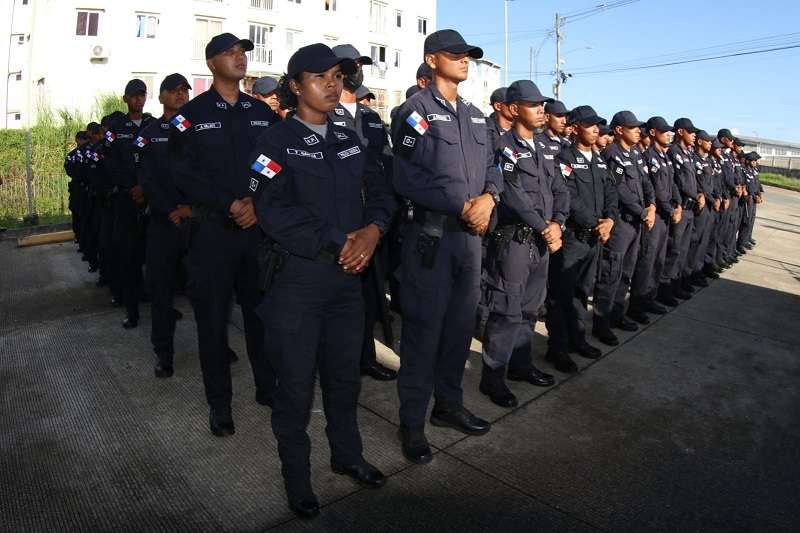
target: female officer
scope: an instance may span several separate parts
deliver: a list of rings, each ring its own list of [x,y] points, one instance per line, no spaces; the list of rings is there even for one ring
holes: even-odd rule
[[[320,43],[300,48],[291,58],[280,88],[297,112],[262,135],[252,155],[251,189],[262,188],[257,213],[260,226],[285,259],[258,308],[269,344],[267,352],[279,376],[272,417],[290,509],[303,518],[318,515],[319,507],[310,483],[310,441],[306,432],[314,395],[315,373],[319,369],[332,469],[370,487],[381,487],[386,477],[362,458],[362,444],[357,423],[357,401],[360,388],[359,363],[363,331],[363,301],[359,274],[367,267],[380,237],[380,228],[388,227],[392,203],[390,191],[369,160],[355,132],[332,124],[326,115],[337,106],[343,86],[343,76],[355,71],[353,60],[336,57],[328,47]]]

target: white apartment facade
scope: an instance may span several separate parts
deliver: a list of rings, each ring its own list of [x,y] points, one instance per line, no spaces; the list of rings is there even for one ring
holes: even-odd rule
[[[146,110],[157,115],[160,109],[155,92],[166,75],[177,71],[189,78],[195,96],[208,88],[211,79],[204,58],[204,46],[212,35],[227,31],[254,41],[256,48],[250,54],[245,90],[261,75],[280,76],[294,50],[309,43],[324,42],[330,46],[348,43],[355,45],[363,55],[371,56],[375,64],[365,69],[365,84],[377,95],[376,109],[387,119],[389,110],[403,100],[406,88],[414,83],[416,70],[422,60],[424,38],[436,29],[436,0],[139,0],[128,2],[116,0],[5,0],[0,56],[6,82],[0,90],[0,107],[4,111],[2,127],[19,128],[35,122],[38,102],[45,102],[55,109],[90,111],[98,93],[122,93],[126,82],[134,76],[143,79],[150,89]]]
[[[492,61],[484,58],[479,59],[471,59],[469,69],[468,79],[459,85],[459,94],[475,106],[481,109],[484,113],[488,115],[492,113],[490,98],[493,91],[502,86],[501,66]]]

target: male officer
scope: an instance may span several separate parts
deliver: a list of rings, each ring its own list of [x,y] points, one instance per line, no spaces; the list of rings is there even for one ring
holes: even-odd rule
[[[395,136],[394,181],[396,192],[411,202],[403,237],[401,294],[403,317],[400,372],[398,382],[402,447],[406,457],[417,463],[428,463],[432,457],[424,432],[426,411],[432,392],[436,400],[430,420],[434,425],[451,427],[466,434],[480,435],[490,431],[490,424],[474,415],[463,406],[462,378],[471,340],[478,301],[481,270],[481,235],[486,232],[502,186],[501,179],[489,146],[484,114],[457,95],[458,84],[467,79],[470,57],[479,58],[484,54],[480,48],[468,45],[457,31],[441,30],[428,35],[424,45],[425,60],[434,73],[430,86],[407,100],[397,116],[401,123]]]
[[[168,145],[170,122],[180,108],[188,102],[190,85],[183,75],[175,73],[167,76],[160,85],[159,100],[163,107],[163,115],[145,127],[133,142],[137,149],[137,162],[136,175],[148,204],[151,219],[148,226],[146,260],[148,278],[152,300],[152,322],[151,339],[156,357],[155,377],[166,378],[173,376],[174,335],[175,323],[179,316],[173,308],[173,297],[176,287],[176,276],[188,242],[190,207],[172,179],[169,170]]]
[[[673,130],[675,134],[674,141],[668,150],[668,155],[673,163],[675,173],[674,177],[681,199],[682,212],[680,222],[671,227],[670,238],[672,242],[668,247],[665,268],[668,276],[672,281],[672,296],[683,300],[690,299],[693,289],[684,276],[686,269],[694,224],[694,211],[696,207],[704,206],[704,196],[697,190],[696,170],[694,164],[693,151],[697,130],[689,118],[679,118],[674,122]]]
[[[122,296],[126,310],[126,317],[122,324],[125,329],[138,327],[139,311],[139,301],[143,287],[142,267],[144,260],[144,233],[143,222],[145,202],[141,186],[136,182],[134,152],[136,147],[133,142],[139,134],[153,119],[149,114],[142,113],[147,96],[147,88],[143,80],[133,79],[126,85],[123,99],[129,109],[127,115],[117,115],[109,124],[106,140],[105,158],[107,171],[113,185],[113,199],[114,219],[113,244],[118,251],[120,282]]]
[[[669,242],[670,228],[681,220],[682,212],[680,197],[674,178],[674,165],[667,155],[668,148],[672,141],[672,128],[661,115],[649,118],[646,125],[651,142],[643,157],[648,168],[648,177],[654,191],[656,214],[652,230],[644,234],[640,260],[637,265],[632,284],[632,289],[639,297],[631,297],[629,311],[663,314],[667,311],[661,304],[676,306],[680,303],[672,296],[671,280],[665,273],[664,267]]]
[[[722,248],[723,268],[729,268],[736,261],[735,252],[735,221],[738,220],[739,202],[738,169],[739,165],[735,155],[734,136],[727,127],[718,131],[717,137],[724,147],[721,154],[724,187],[727,192],[728,201],[726,203],[723,221],[722,242]]]
[[[416,74],[416,84],[419,89],[423,89],[427,87],[431,82],[433,76],[433,72],[430,66],[424,61],[423,61],[418,68]]]
[[[545,114],[545,127],[543,132],[537,134],[535,138],[543,152],[545,168],[551,175],[555,177],[554,158],[568,143],[564,136],[567,125],[567,116],[569,111],[561,101],[554,100],[546,103],[544,108]]]
[[[369,88],[363,85],[357,89],[356,94],[357,101],[362,105],[369,107],[373,106],[373,103],[376,98],[373,92],[371,92]]]
[[[64,168],[67,175],[71,178],[68,186],[69,198],[69,208],[72,214],[72,226],[75,242],[80,240],[79,230],[80,226],[80,214],[81,178],[79,170],[82,159],[77,155],[82,152],[82,148],[88,141],[88,137],[85,131],[78,131],[75,136],[76,147],[66,154],[64,164]]]
[[[569,213],[569,194],[563,180],[550,174],[545,168],[544,151],[534,139],[535,131],[543,126],[545,120],[544,103],[553,100],[542,95],[534,83],[528,80],[513,82],[507,92],[507,102],[514,121],[511,130],[502,137],[495,154],[504,177],[504,185],[497,211],[499,225],[489,236],[488,256],[484,267],[489,314],[483,344],[483,367],[480,390],[500,407],[515,407],[519,403],[504,381],[507,369],[509,380],[526,382],[538,386],[551,386],[554,382],[553,377],[538,370],[532,363],[532,338],[538,309],[545,302],[549,254],[561,249],[561,228]]]
[[[583,321],[583,300],[591,291],[596,276],[599,246],[608,242],[619,211],[617,193],[606,164],[599,153],[593,151],[599,132],[598,125],[604,122],[591,107],[586,105],[573,108],[568,117],[568,124],[574,127],[575,134],[571,145],[567,146],[556,156],[555,167],[560,177],[566,181],[570,196],[570,214],[565,224],[562,249],[553,255],[550,261],[546,324],[549,332],[547,358],[560,372],[573,373],[578,372],[578,367],[568,354],[569,349],[586,358],[595,359],[601,356],[600,350],[586,342]]]
[[[705,207],[696,211],[693,235],[688,260],[687,268],[690,284],[700,287],[708,286],[704,272],[706,251],[708,249],[715,220],[715,214],[719,207],[720,199],[714,183],[714,173],[711,158],[710,160],[711,143],[715,138],[702,129],[697,132],[694,154],[698,191],[702,192],[706,200]]]
[[[84,181],[87,187],[87,198],[85,210],[81,217],[83,221],[82,232],[85,236],[85,242],[82,246],[85,258],[89,264],[89,272],[92,273],[101,270],[101,278],[106,273],[99,267],[104,255],[102,233],[105,228],[103,213],[105,206],[108,190],[106,174],[104,170],[105,165],[104,126],[93,121],[87,127],[90,139],[84,150]]]
[[[363,86],[363,66],[372,64],[372,58],[362,55],[352,44],[342,44],[332,48],[333,53],[339,58],[352,60],[357,68],[355,72],[344,76],[343,87],[339,103],[328,115],[333,124],[350,129],[355,132],[366,149],[370,164],[377,167],[377,172],[370,175],[386,181],[386,187],[390,189],[392,163],[393,159],[385,124],[377,113],[365,105],[358,103],[357,90]],[[365,322],[361,361],[361,373],[380,381],[390,381],[396,379],[397,375],[395,371],[377,362],[373,332],[380,313],[388,310],[383,289],[386,276],[386,256],[384,248],[379,248],[376,252],[373,260],[362,276],[362,286],[365,303]],[[389,230],[387,226],[380,228],[382,236]]]
[[[268,76],[260,78],[253,83],[252,90],[252,96],[268,105],[273,112],[278,113],[280,106],[280,102],[277,94],[278,84],[277,80]]]
[[[261,238],[253,203],[259,194],[258,183],[249,177],[249,156],[257,137],[278,119],[273,111],[239,90],[248,65],[245,52],[253,49],[252,42],[224,33],[212,38],[205,49],[207,64],[213,75],[212,87],[182,107],[171,121],[169,146],[171,175],[192,206],[193,225],[190,249],[186,260],[189,294],[193,304],[198,330],[199,353],[210,414],[210,430],[217,436],[232,435],[235,431],[230,405],[232,394],[228,351],[226,345],[228,306],[235,290],[244,320],[247,349],[256,385],[256,401],[263,405],[271,404],[275,383],[274,374],[263,353],[263,326],[254,311],[259,295],[256,250]]]
[[[605,344],[615,346],[619,341],[611,330],[611,326],[628,331],[637,331],[638,325],[625,317],[625,297],[633,276],[639,254],[641,231],[649,232],[654,226],[656,210],[651,182],[642,174],[641,154],[634,148],[640,139],[642,123],[631,111],[620,111],[614,115],[610,124],[615,134],[615,141],[607,147],[604,153],[608,166],[609,175],[615,180],[618,195],[620,216],[612,231],[610,240],[602,248],[597,282],[595,286],[593,310],[594,314],[592,334]],[[647,315],[633,311],[633,318],[644,324],[649,322]],[[631,297],[642,298],[645,294],[636,294]]]
[[[739,228],[739,233],[737,237],[737,253],[744,254],[754,246],[750,244],[755,218],[755,208],[757,196],[763,190],[757,176],[757,162],[760,157],[756,152],[750,152],[743,155],[744,165],[744,178],[745,176],[743,201],[744,211]]]
[[[513,119],[510,113],[508,104],[506,102],[506,97],[507,87],[501,87],[492,92],[490,99],[490,104],[494,111],[486,119],[490,142],[493,151],[497,151],[498,142],[503,135],[511,128]]]
[[[599,134],[597,140],[595,144],[595,149],[601,153],[613,142],[614,138],[614,133],[612,128],[607,124],[600,124],[599,127]]]
[[[713,222],[709,243],[704,260],[703,274],[707,277],[713,279],[719,278],[719,274],[722,270],[722,255],[723,223],[725,215],[726,203],[728,199],[728,191],[724,181],[722,154],[723,145],[717,137],[712,137],[710,156],[710,162],[712,170],[712,176],[716,197],[713,208],[712,218]]]

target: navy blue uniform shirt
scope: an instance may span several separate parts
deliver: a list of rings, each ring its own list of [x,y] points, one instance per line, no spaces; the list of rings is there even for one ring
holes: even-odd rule
[[[689,198],[694,200],[698,197],[698,192],[695,167],[693,154],[691,148],[685,150],[676,142],[669,147],[668,154],[673,163],[675,172],[675,181],[677,185],[683,201]]]
[[[591,161],[574,145],[567,146],[555,157],[556,171],[566,182],[570,195],[570,215],[568,220],[581,229],[594,229],[598,224],[598,220],[602,218],[618,219],[619,212],[617,191],[612,178],[608,175],[608,166],[599,153],[593,152]]]
[[[656,147],[651,145],[645,153],[644,157],[647,163],[650,181],[653,188],[657,213],[663,218],[671,218],[676,207],[681,204],[681,197],[676,183],[674,177],[674,166],[672,161],[668,156],[666,152],[659,151]]]
[[[170,125],[169,121],[162,117],[153,121],[144,128],[133,142],[136,150],[137,165],[136,170],[137,181],[143,188],[151,214],[160,218],[165,218],[181,204],[188,203],[183,195],[177,188],[170,174],[168,146]]]
[[[114,116],[109,125],[105,137],[105,169],[110,179],[112,186],[126,190],[136,185],[134,152],[136,148],[133,142],[139,135],[140,131],[155,119],[149,114],[143,114],[141,122],[138,126],[126,115],[119,113]]]
[[[603,154],[606,159],[609,173],[616,183],[621,211],[639,220],[644,220],[646,216],[646,207],[655,202],[655,196],[651,182],[642,172],[643,163],[641,154],[633,148],[625,150],[619,143],[615,142],[607,146]]]

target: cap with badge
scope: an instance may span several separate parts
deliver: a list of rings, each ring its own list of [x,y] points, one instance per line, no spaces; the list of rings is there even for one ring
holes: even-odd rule
[[[192,88],[188,81],[184,76],[179,73],[174,73],[165,77],[160,86],[160,92],[167,91],[171,91],[176,89],[180,87],[185,87],[187,90]]]
[[[569,114],[569,111],[566,107],[563,102],[554,99],[546,103],[545,108],[545,112],[551,115],[560,116]]]
[[[733,140],[734,136],[730,130],[731,129],[724,128],[719,130],[717,136],[719,139],[726,138]]]
[[[253,83],[252,90],[253,94],[265,95],[269,95],[275,92],[278,88],[278,81],[273,78],[268,76],[265,76],[260,78]]]
[[[492,93],[490,97],[490,104],[501,103],[505,103],[506,99],[507,87],[502,87],[495,89]]]
[[[131,79],[126,85],[124,94],[127,96],[133,96],[138,94],[147,93],[147,87],[144,81],[140,79]]]
[[[517,102],[539,103],[552,102],[552,98],[542,95],[535,83],[529,80],[519,80],[512,83],[508,88],[506,92],[506,103],[511,104]]]
[[[704,130],[698,130],[697,134],[697,138],[704,141],[709,142],[711,142],[716,138],[707,132]]]
[[[439,30],[429,35],[424,42],[424,54],[430,54],[443,51],[455,54],[467,53],[471,57],[477,59],[483,57],[483,50],[479,47],[467,44],[461,35],[457,31],[450,29]]]
[[[572,109],[568,116],[568,124],[583,124],[592,125],[607,124],[604,118],[599,117],[593,108],[587,105],[583,105]]]
[[[425,78],[432,79],[433,75],[432,70],[427,64],[428,63],[422,62],[418,68],[416,74],[416,79]]]
[[[243,49],[246,51],[250,51],[254,49],[254,44],[249,39],[241,39],[230,33],[223,33],[213,37],[206,46],[205,51],[205,57],[207,60],[212,58],[219,54],[228,50],[237,44],[241,44]]]
[[[343,44],[332,47],[332,51],[337,57],[350,59],[362,65],[372,65],[373,61],[371,57],[361,55],[359,51],[351,44]]]
[[[690,133],[697,133],[699,130],[695,127],[690,119],[686,118],[679,118],[674,122],[673,127],[673,131],[677,133],[678,129],[683,129]]]
[[[357,69],[357,65],[352,59],[339,57],[327,46],[321,43],[316,43],[302,47],[295,52],[289,60],[287,68],[287,77],[294,78],[302,72],[320,73],[324,72],[337,65],[341,66],[343,74],[347,75],[355,73]]]
[[[613,128],[617,126],[628,128],[638,128],[645,124],[637,118],[633,112],[626,110],[622,110],[613,115],[610,125]]]
[[[655,130],[660,133],[669,132],[673,129],[669,124],[663,117],[659,116],[654,116],[647,120],[646,124],[647,130]]]

